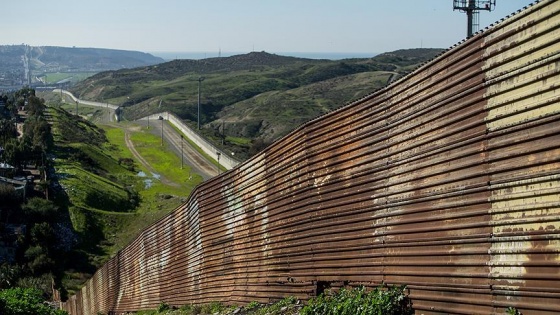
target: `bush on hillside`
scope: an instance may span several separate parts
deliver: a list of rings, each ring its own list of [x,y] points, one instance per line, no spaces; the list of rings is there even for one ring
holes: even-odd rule
[[[63,315],[68,313],[61,310],[57,310],[45,304],[45,300],[43,298],[40,291],[36,289],[26,288],[14,288],[0,291],[0,314],[7,315]]]

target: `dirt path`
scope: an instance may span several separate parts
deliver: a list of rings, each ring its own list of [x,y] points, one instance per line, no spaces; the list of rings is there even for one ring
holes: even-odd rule
[[[140,162],[148,171],[154,174],[158,174],[151,166],[139,153],[135,148],[133,143],[130,138],[130,134],[126,128],[125,130],[125,142],[127,146],[127,147],[130,151]],[[168,179],[161,175],[160,175],[159,179],[163,184],[174,187],[181,187],[181,185],[172,181],[168,180]]]

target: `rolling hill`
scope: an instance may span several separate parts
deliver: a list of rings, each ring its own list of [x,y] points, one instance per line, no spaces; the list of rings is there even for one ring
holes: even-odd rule
[[[443,49],[410,49],[396,51],[362,59],[320,60],[284,56],[262,52],[256,52],[228,57],[197,60],[176,60],[156,65],[99,73],[79,83],[71,89],[74,94],[89,100],[105,101],[123,106],[126,119],[133,120],[148,114],[167,110],[175,113],[187,122],[197,123],[198,78],[203,78],[201,85],[201,121],[203,134],[220,145],[223,139],[225,149],[234,152],[243,160],[266,144],[278,139],[306,121],[325,113],[372,92],[392,80],[409,72],[420,64],[435,57]],[[255,147],[251,151],[251,142]]]

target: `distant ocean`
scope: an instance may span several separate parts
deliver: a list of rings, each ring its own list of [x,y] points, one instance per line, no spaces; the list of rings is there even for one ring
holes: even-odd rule
[[[376,56],[378,53],[339,53],[317,52],[268,52],[270,53],[278,55],[314,59],[322,59],[337,60],[353,58],[370,58]],[[167,61],[177,59],[206,59],[204,58],[226,57],[242,54],[246,54],[249,52],[221,52],[221,54],[217,52],[149,52],[154,56],[162,58]]]

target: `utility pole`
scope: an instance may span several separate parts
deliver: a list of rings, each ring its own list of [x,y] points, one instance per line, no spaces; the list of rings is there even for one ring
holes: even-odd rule
[[[181,143],[181,169],[183,169],[183,135],[180,135]]]
[[[164,128],[163,123],[163,117],[159,116],[161,117],[161,146],[163,146],[163,132],[164,134],[163,130],[163,126]]]
[[[199,131],[200,129],[200,96],[201,82],[205,79],[202,77],[200,77],[197,79],[198,83],[198,108],[197,123],[197,127]]]
[[[479,29],[479,11],[484,10],[488,11],[492,11],[496,4],[496,0],[453,0],[453,9],[465,12],[467,15],[467,37],[471,37],[475,31]]]

